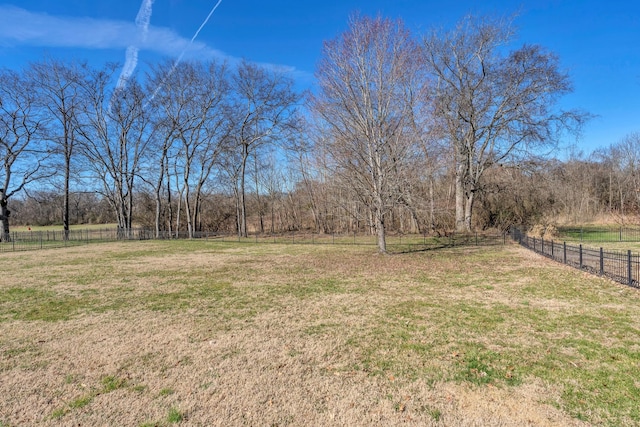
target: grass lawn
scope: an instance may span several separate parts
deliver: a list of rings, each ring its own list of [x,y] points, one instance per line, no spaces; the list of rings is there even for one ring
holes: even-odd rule
[[[592,247],[608,249],[640,251],[640,229],[636,226],[625,226],[622,228],[619,226],[581,226],[579,227],[570,227],[560,228],[560,236],[555,239],[577,245],[581,244]]]
[[[583,247],[588,247],[594,249],[598,249],[602,247],[605,250],[610,250],[621,251],[625,252],[629,250],[635,253],[640,252],[640,242],[630,242],[608,241],[596,241],[573,239],[558,238],[554,241],[559,242],[566,241],[568,245],[578,246],[582,243]]]
[[[640,292],[572,269],[513,246],[450,248],[382,256],[369,246],[295,245],[252,245],[214,241],[145,241],[111,243],[0,255],[3,268],[0,285],[0,426],[44,425],[202,426],[305,425],[534,426],[640,425]]]

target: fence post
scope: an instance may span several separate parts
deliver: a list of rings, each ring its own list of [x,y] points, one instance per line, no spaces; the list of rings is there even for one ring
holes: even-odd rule
[[[627,255],[627,263],[628,285],[632,287],[633,282],[632,273],[632,259],[631,250],[628,250]]]
[[[566,242],[567,241],[563,242],[563,263],[566,264],[567,262],[567,253],[566,246]]]
[[[544,239],[545,238],[541,237],[541,252],[544,256],[545,255],[544,246]]]
[[[600,247],[600,275],[603,275],[604,273],[604,264],[603,253],[603,249],[604,248]]]
[[[40,249],[44,248],[43,247],[43,234],[44,233],[40,232]]]
[[[478,234],[476,230],[475,235],[475,245],[478,246]]]
[[[579,247],[579,268],[582,269],[583,263],[583,257],[582,244],[580,244]]]
[[[551,255],[552,259],[554,259],[555,261],[554,250],[555,246],[554,241],[552,238],[551,243]]]

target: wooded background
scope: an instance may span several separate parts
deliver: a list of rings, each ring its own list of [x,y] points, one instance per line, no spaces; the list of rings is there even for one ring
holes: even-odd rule
[[[117,85],[116,64],[95,67],[82,62],[65,63],[49,56],[19,71],[0,69],[0,216],[3,238],[8,238],[10,225],[61,225],[67,231],[70,224],[115,223],[123,230],[142,225],[163,232],[219,231],[243,236],[253,233],[311,230],[318,233],[366,232],[376,235],[380,252],[386,250],[385,233],[445,233],[451,230],[504,229],[511,225],[555,221],[579,223],[603,216],[620,223],[631,222],[640,211],[640,131],[588,155],[576,154],[560,161],[555,155],[558,145],[576,139],[589,114],[580,110],[560,111],[556,102],[571,90],[571,80],[554,54],[534,44],[510,48],[515,36],[510,22],[489,17],[465,17],[452,32],[433,31],[418,35],[410,33],[401,21],[353,15],[344,34],[326,42],[316,72],[317,86],[310,93],[298,93],[293,77],[281,70],[249,63],[179,62],[170,59],[151,66],[148,72]]]

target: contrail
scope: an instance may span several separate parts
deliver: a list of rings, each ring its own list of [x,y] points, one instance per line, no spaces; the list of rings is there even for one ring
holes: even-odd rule
[[[145,39],[148,33],[148,29],[152,12],[152,6],[155,0],[143,0],[140,9],[136,18],[135,22],[138,27],[142,29],[143,36],[143,40]]]
[[[190,44],[192,44],[199,34],[200,32],[203,28],[208,22],[211,17],[220,4],[221,4],[222,0],[218,0],[217,4],[214,6],[204,21],[191,39]]]
[[[174,63],[171,69],[168,73],[163,80],[154,91],[147,104],[153,100],[168,78],[172,76],[187,50],[191,47],[198,35],[208,22],[218,7],[222,2],[222,0],[218,0],[214,7],[210,11],[206,18],[195,33],[191,39],[189,43],[182,51]]]
[[[127,48],[125,63],[124,65],[116,86],[116,90],[119,90],[125,87],[127,82],[137,67],[139,47],[135,45],[132,45]],[[146,41],[152,12],[152,6],[155,0],[143,0],[135,20],[135,23],[140,32],[140,41],[142,42]]]

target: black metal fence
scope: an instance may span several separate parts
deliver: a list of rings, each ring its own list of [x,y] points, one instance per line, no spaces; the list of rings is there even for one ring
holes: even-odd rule
[[[616,281],[633,287],[640,288],[640,255],[634,253],[630,250],[625,251],[605,250],[601,247],[597,249],[588,246],[567,244],[567,242],[557,242],[528,236],[519,229],[512,229],[511,235],[513,239],[523,246],[554,260],[594,274],[608,277]]]
[[[72,230],[66,231],[60,230],[38,231],[12,232],[0,241],[0,252],[25,251],[41,249],[57,248],[73,246],[97,242],[105,242],[126,239],[144,239],[149,238],[145,229],[127,230],[126,233],[116,228],[112,229],[102,229]]]
[[[226,242],[253,243],[310,244],[377,245],[375,236],[357,233],[347,234],[321,234],[301,231],[274,234],[266,233],[254,234],[247,237],[209,232],[195,232],[191,238],[186,231],[176,232],[163,232],[156,236],[155,230],[146,228],[124,229],[110,228],[112,229],[94,229],[62,231],[41,231],[11,232],[8,239],[0,241],[0,252],[24,251],[66,247],[99,242],[108,242],[122,240],[183,239],[202,239]],[[387,238],[387,245],[393,251],[405,251],[460,246],[476,246],[503,245],[506,240],[506,233],[450,233],[445,236],[390,234]]]
[[[59,248],[99,242],[110,242],[122,240],[179,239],[189,238],[188,232],[162,232],[158,238],[154,230],[146,228],[121,229],[115,228],[105,228],[103,229],[76,229],[67,231],[59,230],[39,231],[11,232],[8,237],[0,241],[0,252],[26,251],[42,249]],[[214,233],[196,232],[192,238],[212,238],[218,236]]]

